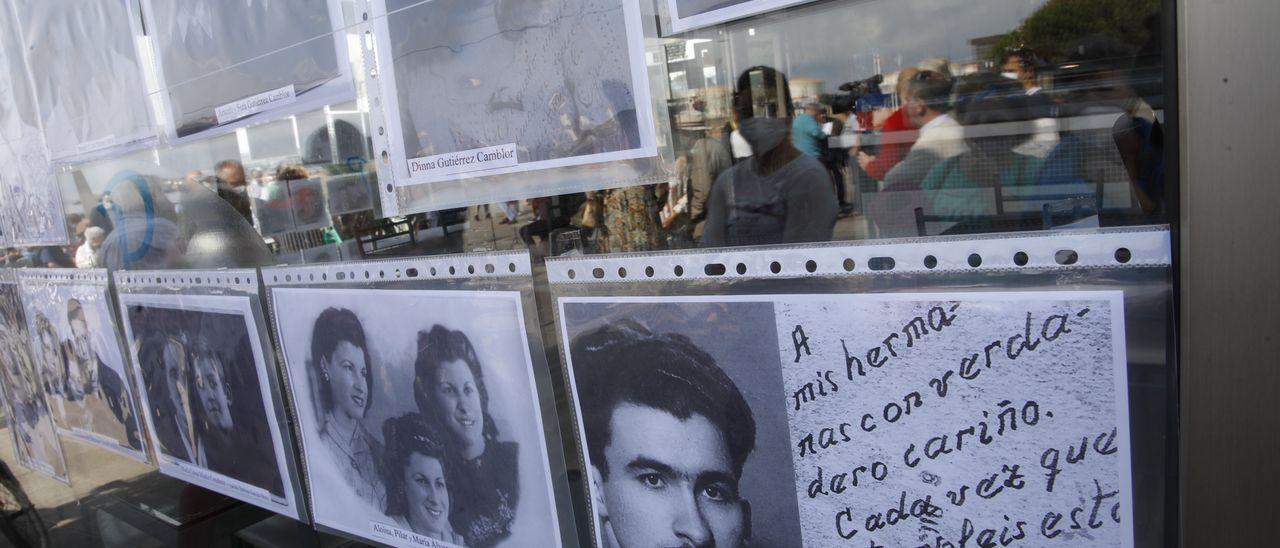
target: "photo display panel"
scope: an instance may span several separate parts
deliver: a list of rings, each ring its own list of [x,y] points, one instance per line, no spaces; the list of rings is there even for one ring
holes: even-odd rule
[[[355,91],[349,74],[348,49],[340,1],[288,0],[262,0],[246,2],[229,2],[214,0],[145,0],[145,10],[160,70],[168,114],[168,135],[177,142],[211,136],[267,118],[290,115],[350,99]]]
[[[164,271],[122,273],[118,279],[120,310],[150,433],[161,473],[296,519],[304,519],[289,429],[284,425],[276,371],[259,303],[257,273],[251,269],[212,272]]]
[[[1138,431],[1165,421],[1137,408],[1164,401],[1163,384],[1151,386],[1146,361],[1153,353],[1151,308],[1167,312],[1167,292],[1153,304],[1146,284],[1168,286],[1168,233],[1156,231],[1069,233],[976,241],[950,240],[623,256],[548,261],[563,351],[591,492],[593,527],[599,546],[671,545],[714,541],[716,545],[827,546],[850,543],[890,546],[960,546],[994,542],[1118,547],[1141,546],[1139,527],[1163,509],[1162,489],[1135,467],[1162,453],[1161,429]],[[1027,255],[1021,283],[1006,283],[1018,252]],[[1065,269],[1054,256],[1066,249],[1078,259]],[[869,268],[885,259],[897,262],[891,270]]]
[[[30,344],[22,301],[13,269],[2,269],[0,273],[0,383],[0,394],[4,399],[5,411],[9,418],[8,423],[17,459],[24,466],[65,483],[69,482],[66,463],[50,410],[49,401],[46,397],[49,386],[42,382],[37,365],[28,349]]]
[[[617,161],[657,156],[654,115],[644,58],[644,34],[639,3],[621,0],[561,0],[476,2],[468,0],[374,0],[370,26],[376,39],[376,79],[370,80],[370,94],[382,108],[373,110],[375,122],[387,131],[375,138],[375,146],[386,155],[380,165],[397,187],[430,184],[444,194],[433,198],[435,204],[494,201],[495,193],[524,193],[524,197],[576,191],[554,177],[538,177],[534,172],[585,165],[596,178],[618,178]],[[462,190],[438,183],[506,174],[526,176],[483,180],[483,188]],[[537,182],[521,181],[533,175]]]
[[[662,0],[666,3],[672,32],[681,32],[735,20],[791,6],[812,2],[813,0]]]
[[[59,432],[126,455],[143,462],[149,462],[138,404],[120,342],[109,290],[108,275],[106,269],[37,269],[18,272],[26,315],[29,344],[44,390],[50,413]]]
[[[7,243],[13,245],[53,245],[65,243],[68,239],[61,197],[40,126],[37,103],[33,93],[19,28],[11,3],[0,4],[0,163],[8,167],[0,175],[0,228]]]
[[[135,47],[135,13],[130,0],[13,0],[38,101],[38,110],[51,158],[56,162],[75,162],[152,144],[155,138],[144,76]]]
[[[407,547],[469,546],[558,546],[574,536],[554,415],[543,419],[552,406],[543,350],[536,334],[536,313],[529,309],[533,292],[527,253],[505,253],[264,269],[302,451],[314,521],[318,526],[374,542]]]

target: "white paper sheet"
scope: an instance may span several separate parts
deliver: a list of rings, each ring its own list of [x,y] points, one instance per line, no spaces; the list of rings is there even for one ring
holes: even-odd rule
[[[1072,545],[1127,547],[1134,543],[1123,297],[1118,290],[912,294],[617,297],[561,298],[561,325],[580,423],[592,424],[580,405],[584,391],[599,391],[600,368],[626,367],[597,361],[592,350],[618,341],[576,347],[575,340],[629,320],[656,335],[686,337],[728,375],[752,408],[757,437],[735,492],[754,509],[755,529],[776,536],[780,523],[799,522],[799,537],[770,538],[777,545],[831,546],[843,544],[896,546],[975,545],[987,539],[1017,539],[1032,546],[1061,540]],[[608,520],[596,524],[623,544],[677,542],[680,533],[668,525],[633,529],[634,513],[665,515],[676,504],[639,504],[614,482],[597,480],[593,500],[607,500]],[[794,470],[793,515],[770,497],[782,497],[776,476]],[[751,466],[779,444],[789,449],[788,462],[771,461],[768,474],[753,473]],[[763,323],[776,339],[766,344],[739,336]],[[712,438],[702,444],[685,440],[681,457],[720,447]],[[708,530],[734,531],[705,512],[701,521]],[[588,426],[581,440],[591,455],[592,433]],[[614,428],[609,443],[627,438]],[[633,372],[628,383],[648,382]],[[704,386],[696,393],[718,393]]]
[[[410,2],[376,2],[375,15],[409,5],[379,18],[375,26],[380,71],[377,80],[390,136],[403,136],[389,152],[397,186],[656,156],[652,108],[643,59],[643,35],[638,4],[619,0],[510,1],[435,0],[414,5]]]

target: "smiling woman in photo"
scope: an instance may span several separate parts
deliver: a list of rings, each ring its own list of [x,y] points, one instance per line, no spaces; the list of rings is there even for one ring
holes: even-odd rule
[[[388,419],[383,426],[383,437],[387,444],[386,461],[383,469],[387,487],[387,514],[398,526],[424,536],[458,545],[465,545],[465,539],[455,532],[450,521],[450,497],[445,448],[442,443],[443,437],[417,413],[410,413],[400,417]]]
[[[312,331],[310,366],[313,370],[322,424],[319,433],[343,477],[360,498],[382,510],[386,499],[386,490],[378,475],[377,464],[381,455],[381,446],[362,422],[372,402],[372,386],[371,363],[363,327],[356,315],[348,309],[328,308],[319,315]]]
[[[435,421],[447,435],[449,484],[455,487],[450,522],[475,546],[493,546],[509,536],[518,502],[517,443],[498,441],[499,433],[489,410],[490,402],[478,356],[468,337],[463,332],[436,325],[429,331],[418,334],[418,353],[415,365],[414,396],[419,409],[425,416]]]

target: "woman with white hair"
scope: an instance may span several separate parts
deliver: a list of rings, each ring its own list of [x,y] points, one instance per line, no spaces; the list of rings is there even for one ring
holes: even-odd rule
[[[90,226],[84,231],[85,242],[77,248],[74,260],[77,268],[94,268],[101,265],[99,250],[106,237],[106,233],[104,229],[96,226]]]

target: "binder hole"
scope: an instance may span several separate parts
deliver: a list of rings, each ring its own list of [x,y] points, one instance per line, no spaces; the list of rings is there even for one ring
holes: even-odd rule
[[[738,263],[736,270],[739,275],[745,275],[747,271],[747,266],[743,263]]]
[[[1128,263],[1132,258],[1132,254],[1130,250],[1126,248],[1122,247],[1116,250],[1114,256],[1116,261],[1123,264]]]
[[[495,268],[493,264],[486,264],[485,267],[485,272],[489,274],[491,274],[495,272]]]
[[[456,269],[454,266],[450,266],[449,269],[449,274],[452,275],[456,275]]]
[[[652,278],[655,274],[655,272],[652,266],[647,266],[645,269],[645,275],[648,277]]]
[[[850,258],[846,258],[843,262],[843,267],[848,273],[854,270],[856,265],[854,260]]]
[[[1073,250],[1060,250],[1055,253],[1055,261],[1061,265],[1072,265],[1078,262],[1078,254]]]
[[[626,267],[619,267],[618,272],[618,276],[621,278],[626,278],[627,276],[627,272],[625,268]]]
[[[516,272],[516,266],[514,262],[508,264],[509,271],[513,273]]]
[[[713,263],[705,265],[704,270],[705,275],[710,276],[721,276],[725,274],[726,270],[725,265],[718,263]]]
[[[815,260],[808,260],[805,265],[806,270],[810,273],[816,272],[818,266]]]
[[[601,279],[605,276],[604,268],[597,267],[592,270],[592,276],[597,279]]]
[[[1027,265],[1029,261],[1029,256],[1024,251],[1019,251],[1014,254],[1013,260],[1016,266],[1023,266]]]
[[[431,267],[430,270],[430,275],[434,277],[435,276],[437,275],[437,270],[435,267]]]
[[[674,268],[674,272],[675,276],[680,277],[682,277],[684,273],[684,268],[680,265],[676,265]]]
[[[868,260],[867,267],[874,271],[883,271],[892,270],[895,268],[896,264],[895,260],[891,257],[874,257]]]
[[[468,265],[468,273],[471,274],[475,274],[475,269],[474,265]]]
[[[406,276],[410,278],[416,278],[420,275],[418,269],[414,268],[410,268],[405,271]]]
[[[980,267],[982,263],[982,258],[978,253],[974,253],[969,255],[967,261],[970,266],[974,268]]]
[[[782,265],[777,261],[773,261],[770,265],[770,271],[775,274],[780,273],[782,269]]]
[[[923,261],[923,265],[928,269],[932,269],[936,268],[938,262],[936,257],[932,255],[927,255]]]
[[[570,269],[567,271],[567,275],[569,279],[576,279],[576,273],[574,269]]]

